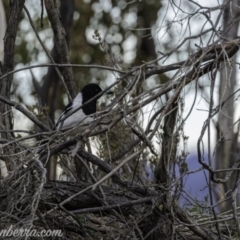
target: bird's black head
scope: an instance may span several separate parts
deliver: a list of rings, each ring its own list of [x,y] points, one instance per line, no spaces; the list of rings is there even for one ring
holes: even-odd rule
[[[98,84],[92,83],[90,84],[85,85],[81,92],[82,92],[84,102],[88,101],[89,100],[101,92],[102,92],[102,90]]]
[[[86,103],[88,101],[94,97],[101,92],[102,92],[102,90],[98,84],[93,83],[85,85],[81,92],[82,94],[82,104]],[[87,104],[82,108],[84,113],[87,115],[94,114],[96,111],[96,105],[97,101],[100,96],[99,97],[93,100]]]

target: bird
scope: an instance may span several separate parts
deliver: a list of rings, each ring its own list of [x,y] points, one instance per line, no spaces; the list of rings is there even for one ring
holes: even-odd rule
[[[94,119],[93,118],[92,114],[96,113],[96,107],[97,101],[101,96],[101,95],[88,103],[71,115],[71,111],[72,112],[97,95],[102,92],[102,91],[101,87],[97,84],[96,83],[92,83],[85,85],[83,88],[76,96],[66,107],[65,109],[60,116],[56,124],[55,125],[54,130],[64,131],[69,129],[74,128],[79,125],[86,124],[92,121]],[[114,92],[109,91],[104,94],[111,94]]]

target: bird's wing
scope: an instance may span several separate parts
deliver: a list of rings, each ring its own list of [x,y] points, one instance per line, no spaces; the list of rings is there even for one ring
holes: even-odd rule
[[[65,108],[65,109],[60,116],[54,128],[54,130],[58,129],[58,126],[59,128],[62,122],[62,120],[66,115],[66,114],[72,110],[73,108],[73,102],[72,102],[68,103],[68,104]]]

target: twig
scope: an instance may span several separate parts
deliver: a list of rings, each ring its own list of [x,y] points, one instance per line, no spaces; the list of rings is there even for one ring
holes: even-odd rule
[[[21,112],[33,122],[39,127],[44,130],[50,130],[50,128],[49,128],[43,124],[31,113],[27,110],[20,104],[11,100],[7,99],[6,97],[0,96],[0,101],[4,102],[6,104],[15,108]]]

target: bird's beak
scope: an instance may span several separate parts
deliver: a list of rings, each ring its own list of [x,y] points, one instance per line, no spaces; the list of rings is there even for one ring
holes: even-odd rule
[[[105,95],[112,95],[113,93],[113,91],[108,91],[103,94]]]

